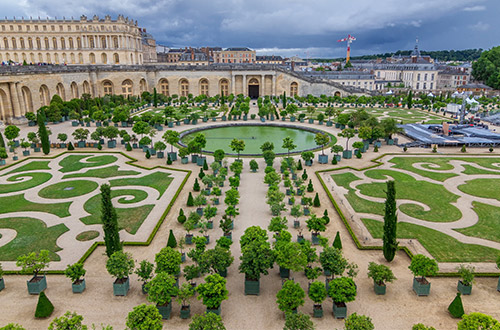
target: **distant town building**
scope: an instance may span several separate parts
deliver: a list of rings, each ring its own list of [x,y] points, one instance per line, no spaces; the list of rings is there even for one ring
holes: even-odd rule
[[[271,55],[269,56],[256,56],[256,64],[273,64],[280,65],[284,64],[284,59],[280,56]]]
[[[242,47],[235,47],[231,48],[228,48],[219,52],[219,56],[215,58],[218,60],[216,63],[255,63],[256,59],[256,51],[248,48]]]
[[[487,95],[493,91],[494,90],[490,87],[481,83],[471,83],[469,84],[468,84],[457,87],[457,91],[461,93],[462,92],[471,92],[473,95],[478,96],[483,96]]]

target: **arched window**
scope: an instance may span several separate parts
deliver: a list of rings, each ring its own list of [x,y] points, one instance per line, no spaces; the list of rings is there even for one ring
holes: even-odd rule
[[[61,84],[63,83],[58,83],[56,87],[56,91],[57,95],[59,95],[63,101],[66,101],[65,90],[63,85]]]
[[[3,38],[4,44],[5,49],[9,49],[9,45],[8,40],[6,37]]]
[[[116,50],[117,49],[119,48],[118,39],[117,37],[113,37],[113,46]]]
[[[103,89],[104,95],[112,95],[113,93],[113,84],[109,81],[108,80],[103,82]],[[85,88],[85,84],[84,82],[84,86]]]
[[[34,53],[30,53],[30,62],[35,63],[36,59],[35,61],[35,57]]]
[[[33,41],[31,37],[29,38],[28,39],[28,45],[29,49],[33,49],[34,48],[33,45]]]
[[[57,40],[54,36],[52,39],[53,49],[57,49],[58,48],[57,44]]]
[[[83,64],[84,60],[83,58],[83,54],[81,53],[79,53],[78,56],[78,62],[79,64]]]
[[[70,36],[69,41],[69,47],[70,49],[74,49],[73,37],[72,39]]]
[[[101,48],[105,49],[106,47],[107,49],[106,42],[106,37],[102,36],[100,42],[101,40]]]
[[[208,94],[209,84],[207,79],[201,79],[200,82],[200,95],[204,95],[208,96]]]
[[[46,53],[46,61],[47,63],[51,63],[51,57],[50,53]]]
[[[141,79],[140,82],[140,94],[141,94],[146,91],[147,91],[147,84],[145,79]]]
[[[70,55],[70,60],[71,64],[75,64],[76,63],[75,59],[75,55],[76,54],[72,53]]]
[[[132,92],[133,84],[131,80],[128,79],[122,82],[122,95],[125,97],[132,96]]]
[[[62,61],[63,63],[67,63],[67,54],[66,53],[62,53]]]
[[[61,39],[61,47],[62,49],[66,49],[66,43],[64,38],[62,36]]]
[[[41,47],[41,42],[40,38],[37,37],[36,40],[37,49],[39,50],[43,47]]]
[[[90,84],[86,81],[84,81],[83,84],[83,93],[86,94],[92,94],[90,88]],[[112,94],[112,85],[110,82],[111,92]]]
[[[160,86],[159,91],[160,89],[160,93],[166,96],[169,96],[169,87],[168,80],[166,79],[161,79],[159,84]]]
[[[33,103],[32,99],[31,92],[28,87],[24,86],[21,89],[25,107],[25,112],[23,113],[29,112],[33,112]]]
[[[41,106],[48,106],[50,102],[50,98],[49,91],[48,87],[45,85],[41,85],[40,90],[39,88],[40,102]]]
[[[78,86],[77,86],[76,82],[72,82],[70,86],[71,86],[71,95],[72,99],[79,98]]]
[[[14,60],[15,62],[19,62],[19,58],[18,53],[14,53]]]
[[[27,61],[27,57],[25,53],[22,53],[22,59],[23,61]]]
[[[21,49],[25,49],[25,45],[24,38],[21,37],[20,40],[20,45]]]
[[[44,39],[45,48],[46,50],[50,49],[49,40],[47,37],[45,38]]]
[[[228,96],[229,94],[229,83],[227,79],[224,79],[220,80],[220,89],[219,87],[220,95],[223,96]]]
[[[292,82],[290,86],[290,96],[293,97],[297,95],[298,95],[298,83],[296,82]]]
[[[59,56],[56,52],[54,55],[54,60],[56,64],[59,64]]]
[[[82,47],[82,42],[80,37],[77,37],[77,45],[78,49],[81,49]]]
[[[18,48],[17,47],[16,39],[14,38],[11,39],[12,43],[12,48],[14,49]]]
[[[120,62],[119,58],[119,54],[115,53],[113,55],[114,64],[119,64]]]
[[[41,63],[45,61],[43,61],[43,57],[42,53],[38,53],[38,61]]]
[[[101,60],[103,64],[107,64],[107,57],[106,53],[102,53],[101,56]]]
[[[90,53],[89,56],[89,60],[90,64],[95,64],[96,62],[95,55],[94,53]]]
[[[183,96],[188,97],[189,93],[189,83],[186,79],[182,79],[179,83],[180,88],[180,96]]]
[[[89,47],[91,48],[95,48],[94,39],[91,35],[89,38]]]
[[[10,110],[8,106],[8,100],[7,95],[1,88],[0,91],[0,120],[5,121],[7,121],[7,117],[8,118],[12,117],[12,115],[13,114],[6,112]]]

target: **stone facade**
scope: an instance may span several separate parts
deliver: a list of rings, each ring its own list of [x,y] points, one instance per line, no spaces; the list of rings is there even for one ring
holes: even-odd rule
[[[137,26],[137,22],[119,15],[116,20],[112,20],[110,16],[100,19],[97,15],[90,19],[83,15],[79,20],[69,19],[56,19],[52,20],[30,19],[0,20],[0,62],[13,61],[17,63],[41,63],[74,65],[89,64],[141,64],[145,62],[143,51],[147,51],[146,62],[156,62],[155,44],[149,36],[145,36],[142,30]]]
[[[251,89],[253,96],[272,95],[279,95],[286,91],[287,95],[292,96],[296,94],[303,96],[310,94],[318,96],[322,94],[344,96],[350,94],[364,95],[366,91],[311,78],[286,70],[279,66],[263,65],[231,65],[194,66],[149,65],[109,66],[9,66],[0,71],[0,121],[9,123],[22,121],[26,112],[36,112],[38,108],[49,103],[54,94],[58,94],[65,101],[80,97],[85,93],[95,97],[108,94],[139,95],[144,91],[152,92],[154,87],[164,95],[196,95],[205,94],[211,96],[223,93],[226,95],[232,93],[248,96]],[[258,90],[258,95],[253,94]]]

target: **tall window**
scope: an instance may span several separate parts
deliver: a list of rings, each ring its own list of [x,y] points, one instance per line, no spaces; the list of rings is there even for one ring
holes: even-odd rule
[[[95,47],[94,43],[94,39],[91,35],[89,38],[89,46],[90,48],[94,48]]]
[[[132,88],[133,86],[132,81],[127,79],[128,80],[123,81],[122,86],[122,95],[125,97],[132,96]]]
[[[113,45],[116,50],[119,46],[118,45],[118,39],[117,37],[113,37]]]
[[[61,48],[64,49],[66,48],[66,44],[65,39],[61,37]]]
[[[50,102],[50,97],[48,88],[46,85],[42,85],[40,88],[39,92],[40,96],[40,102],[42,106],[48,106]]]
[[[106,81],[104,82],[103,83],[103,91],[105,95],[112,95],[113,93],[113,86],[111,82],[110,81]],[[84,84],[84,93],[85,91],[85,82]]]
[[[54,37],[52,40],[53,45],[53,49],[57,49],[58,48],[57,45],[57,39]]]
[[[204,95],[208,96],[208,94],[209,84],[207,79],[204,79],[200,80],[200,95]]]
[[[186,79],[182,79],[180,82],[180,95],[183,96],[188,97],[189,93],[189,84],[187,80]]]
[[[74,49],[73,37],[72,39],[70,36],[69,41],[69,47],[70,49]]]
[[[168,80],[164,79],[160,80],[160,93],[166,96],[169,96],[169,87]]]
[[[50,40],[46,37],[44,40],[45,48],[47,50],[50,48],[49,41]]]
[[[120,62],[119,58],[119,54],[115,53],[113,56],[114,62],[114,64],[119,64]]]
[[[224,79],[222,79],[220,83],[220,90],[221,96],[228,96],[229,94],[229,84],[228,80]]]
[[[103,64],[107,64],[107,57],[106,53],[102,53],[101,56],[101,60]]]
[[[292,84],[291,82],[290,89],[290,96],[292,97],[297,95],[298,93],[298,84],[297,82],[293,82]]]
[[[90,53],[89,56],[89,60],[91,64],[95,64],[96,62],[95,55],[94,53]]]

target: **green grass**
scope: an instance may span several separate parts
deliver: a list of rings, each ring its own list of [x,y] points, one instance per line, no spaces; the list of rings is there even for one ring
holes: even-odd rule
[[[73,178],[86,177],[107,178],[119,176],[136,175],[142,174],[138,171],[126,170],[119,170],[119,165],[114,165],[108,167],[97,169],[92,169],[87,171],[83,173],[77,173],[65,175],[62,179]]]
[[[461,191],[467,194],[478,197],[500,200],[500,192],[499,188],[500,182],[500,178],[496,179],[492,178],[483,178],[485,179],[479,178],[481,179],[475,179],[467,181],[466,183],[458,186],[457,188]]]
[[[49,181],[52,177],[51,173],[31,172],[29,173],[23,173],[11,176],[6,180],[15,183],[9,184],[0,184],[0,194],[9,193],[14,192],[21,191],[35,187]],[[24,177],[30,177],[32,179],[16,183],[17,180]]]
[[[397,234],[399,238],[413,239],[417,239],[432,256],[439,262],[494,262],[499,254],[499,250],[472,244],[465,244],[447,235],[432,229],[417,225],[408,223],[400,222],[397,228]],[[361,219],[374,238],[382,238],[383,234],[383,223],[379,221],[371,219]]]
[[[430,163],[440,166],[435,168],[429,166],[425,164],[421,167],[430,169],[434,171],[445,170],[450,170],[454,167],[448,163],[451,158],[425,157],[395,157],[391,159],[390,158],[389,162],[395,164],[394,168],[406,170],[437,181],[444,181],[452,177],[458,176],[458,174],[450,173],[443,173],[427,171],[415,168],[412,164],[418,163]]]
[[[354,192],[355,190],[349,187],[349,184],[354,181],[361,179],[350,172],[345,173],[332,175],[332,179],[336,182],[336,184],[345,188],[348,189],[348,193],[346,197],[348,201],[355,211],[361,213],[370,213],[374,214],[383,215],[384,213],[384,204],[382,203],[374,202],[363,199],[357,196]]]
[[[473,202],[473,209],[479,217],[479,221],[474,225],[470,227],[459,229],[455,229],[456,231],[468,236],[481,238],[493,241],[500,242],[500,208],[490,205],[477,202]]]
[[[131,178],[115,179],[110,181],[111,187],[126,186],[134,185],[137,186],[145,186],[153,188],[157,190],[160,194],[159,198],[160,198],[173,180],[168,173],[160,172],[155,172],[153,173],[142,177],[136,178]]]
[[[424,181],[417,181],[412,176],[394,171],[388,170],[368,170],[364,174],[370,178],[387,180],[386,176],[392,177],[396,183],[396,199],[405,199],[417,201],[427,205],[431,210],[425,211],[421,206],[413,204],[404,204],[399,207],[400,211],[412,217],[423,220],[438,222],[452,222],[460,219],[462,215],[458,208],[450,204],[458,199],[459,196],[452,194],[442,186]],[[362,184],[357,186],[361,194],[373,197],[385,198],[386,182],[374,182],[367,184]]]
[[[144,205],[133,208],[115,208],[117,213],[118,223],[120,229],[124,229],[131,234],[135,234],[143,222],[152,210],[155,205]],[[84,223],[88,225],[95,224],[102,224],[100,217],[101,217],[101,195],[96,195],[89,199],[84,205],[84,210],[92,215],[79,219]],[[133,195],[134,199],[127,201],[122,197],[118,201],[122,204],[127,204],[139,202],[147,198],[147,193],[143,191],[130,189],[113,189],[111,192],[111,197],[114,198],[118,196]]]
[[[72,202],[68,202],[53,204],[43,204],[35,203],[28,201],[24,198],[24,194],[19,194],[19,195],[0,197],[0,213],[23,212],[27,212],[31,211],[42,212],[53,214],[60,217],[66,217],[70,215],[69,211],[69,207]]]
[[[495,175],[500,175],[500,169],[497,171],[492,171],[478,168],[471,165],[465,164],[461,166],[465,167],[464,168],[464,171],[461,173],[468,175],[486,174]]]
[[[69,155],[59,162],[59,164],[62,168],[59,170],[64,173],[77,171],[84,168],[101,166],[113,163],[118,160],[115,156],[109,155],[92,156],[86,155]],[[84,163],[80,160],[84,160],[90,163]]]
[[[96,182],[84,180],[74,180],[70,181],[60,182],[46,187],[42,189],[38,192],[38,195],[43,198],[56,199],[60,199],[71,198],[81,196],[91,192],[98,188],[98,184]],[[64,190],[69,189],[71,190]]]
[[[7,173],[8,174],[21,172],[37,170],[50,170],[49,163],[51,161],[32,161],[18,168]]]
[[[94,230],[89,230],[91,231],[86,231],[81,233],[76,236],[76,239],[79,241],[87,241],[92,240],[98,237],[99,236],[99,232]]]
[[[0,228],[7,228],[16,230],[17,234],[15,238],[7,244],[0,247],[0,260],[5,261],[15,261],[20,255],[44,249],[49,250],[51,261],[59,261],[60,257],[55,252],[62,250],[56,244],[59,236],[69,230],[64,224],[61,224],[47,228],[44,222],[37,219],[23,217],[18,218],[8,218],[0,219]]]

